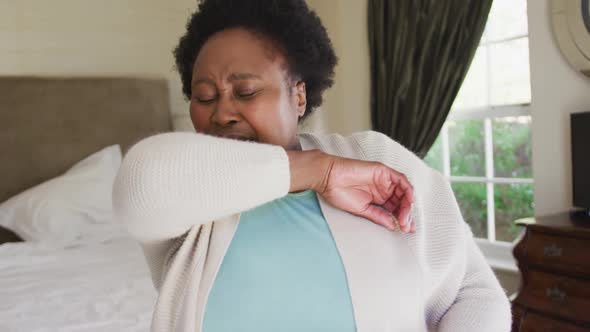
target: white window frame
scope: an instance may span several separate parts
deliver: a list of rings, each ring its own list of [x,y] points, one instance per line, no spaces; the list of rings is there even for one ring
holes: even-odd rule
[[[495,203],[494,196],[494,184],[534,184],[533,178],[512,178],[494,177],[494,170],[492,119],[506,117],[531,116],[531,110],[530,103],[521,104],[470,108],[452,109],[441,130],[443,173],[451,183],[486,183],[487,209],[487,239],[477,237],[475,240],[490,265],[495,269],[512,272],[518,272],[517,264],[512,254],[514,243],[496,241]],[[485,168],[485,176],[481,177],[473,176],[452,176],[450,172],[450,151],[448,127],[448,121],[460,121],[463,120],[482,120],[484,124]],[[489,58],[489,45],[507,42],[521,38],[528,38],[528,34],[498,40],[483,42],[477,47],[485,47]],[[487,60],[487,99],[489,104],[491,94],[490,87],[490,62]]]
[[[530,103],[521,105],[513,105],[467,110],[452,113],[448,116],[447,121],[475,120],[484,120],[485,158],[485,176],[451,176],[450,171],[450,153],[448,125],[446,121],[441,131],[441,137],[443,168],[443,174],[452,183],[486,183],[487,219],[487,238],[474,238],[491,266],[496,269],[513,272],[518,272],[517,264],[512,255],[513,243],[496,240],[495,204],[494,195],[494,184],[534,184],[534,180],[530,178],[507,178],[494,176],[493,142],[492,121],[495,118],[514,116],[530,116]]]
[[[496,241],[495,209],[494,192],[494,184],[534,184],[533,178],[512,178],[498,177],[494,176],[493,136],[492,129],[492,120],[496,118],[512,116],[526,116],[530,115],[530,104],[523,105],[514,105],[494,107],[487,109],[468,110],[461,112],[455,112],[450,114],[441,131],[442,154],[443,166],[443,173],[448,180],[452,183],[485,183],[487,191],[487,240],[492,243]],[[448,128],[448,121],[460,121],[463,120],[483,120],[484,124],[485,168],[485,176],[480,177],[476,176],[452,176],[450,170],[450,152]]]

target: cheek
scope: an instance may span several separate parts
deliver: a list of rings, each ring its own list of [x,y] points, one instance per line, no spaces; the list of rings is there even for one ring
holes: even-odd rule
[[[258,130],[265,131],[270,131],[280,119],[282,115],[284,106],[278,98],[262,98],[246,105],[242,109],[242,113],[247,121],[253,126],[257,127]]]
[[[293,127],[296,127],[296,121],[294,122],[293,112],[287,99],[277,95],[255,104],[250,105],[244,111],[245,117],[250,124],[256,131],[261,138],[265,138],[269,142],[281,145],[288,141],[293,131]]]
[[[191,102],[190,109],[190,115],[193,126],[197,132],[205,132],[209,125],[209,113],[207,109],[200,106],[198,106]]]

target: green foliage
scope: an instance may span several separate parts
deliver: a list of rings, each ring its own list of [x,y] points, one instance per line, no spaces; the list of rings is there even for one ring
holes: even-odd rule
[[[486,184],[482,183],[452,183],[452,187],[456,198],[459,203],[464,220],[469,223],[473,232],[476,237],[487,238],[487,199]]]
[[[514,224],[514,220],[526,217],[532,217],[534,214],[534,207],[533,186],[529,184],[497,184],[494,191],[495,207],[496,233],[497,240],[506,241],[510,242],[514,240],[522,229]]]
[[[495,119],[492,124],[494,164],[495,177],[507,177],[532,178],[531,161],[531,151],[530,118],[521,118]],[[485,176],[485,145],[483,131],[483,121],[458,121],[449,124],[449,138],[451,165],[451,174],[457,176]],[[529,184],[494,184],[494,194],[496,229],[496,239],[502,241],[513,241],[520,231],[512,222],[517,219],[534,215],[533,194],[533,187]],[[487,189],[485,183],[453,183],[452,187],[461,209],[465,221],[469,223],[475,235],[483,238],[487,238]],[[424,160],[432,167],[442,172],[442,143],[440,135]]]
[[[427,154],[423,160],[431,167],[437,170],[442,173],[443,171],[443,162],[442,143],[441,136],[439,135]]]
[[[531,147],[530,120],[524,123],[501,121],[494,121],[493,128],[494,152],[494,156],[499,156],[494,158],[494,168],[496,177],[507,177],[532,178],[531,157]]]
[[[484,130],[483,121],[465,121],[449,122],[449,132],[450,158],[451,164],[451,175],[456,176],[485,176],[485,151]]]

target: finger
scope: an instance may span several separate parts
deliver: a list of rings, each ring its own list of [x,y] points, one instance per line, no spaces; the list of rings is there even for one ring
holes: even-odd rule
[[[404,226],[409,225],[411,224],[411,216],[407,218],[410,219],[410,220],[401,222],[399,218],[398,217],[400,214],[400,204],[394,204],[392,201],[394,200],[390,200],[384,203],[383,206],[386,210],[391,212],[392,216],[396,218],[398,223],[400,227],[400,229],[404,229]]]
[[[399,200],[397,197],[393,196],[383,205],[388,211],[391,211],[398,219],[401,227],[403,228],[408,222],[406,218],[405,217],[405,212],[402,214],[405,202],[408,199],[403,196]]]
[[[393,196],[392,195],[383,205],[383,207],[387,210],[393,213],[397,208],[400,204],[400,200]]]
[[[398,219],[401,227],[403,228],[407,226],[409,224],[408,219],[410,215],[412,207],[412,203],[409,199],[408,197],[404,196],[402,200],[398,206],[398,210],[396,216]]]
[[[413,187],[405,188],[400,185],[396,187],[394,191],[394,195],[397,199],[401,201],[404,197],[408,200],[413,203],[414,201]]]
[[[383,208],[384,208],[389,211],[393,213],[395,213],[394,212],[396,208],[399,204],[400,203],[396,202],[392,197],[383,204]]]
[[[393,197],[394,197],[399,201],[397,202],[401,202],[404,197],[406,193],[400,186],[396,187],[393,193]]]
[[[391,172],[389,177],[394,185],[390,198],[382,205],[386,210],[391,211],[398,220],[400,229],[409,232],[411,228],[411,224],[408,219],[410,214],[412,204],[414,200],[413,189],[406,176],[390,168]]]
[[[376,205],[369,204],[366,209],[358,214],[358,215],[367,219],[379,225],[383,226],[392,231],[396,230],[395,229],[395,225],[392,219],[386,210]]]
[[[392,197],[392,198],[383,204],[383,206],[386,210],[391,212],[393,216],[397,219],[400,227],[400,229],[403,225],[396,216],[399,216],[399,212],[400,204],[397,200],[396,198]]]
[[[395,186],[390,196],[386,202],[383,205],[385,208],[386,206],[389,211],[393,211],[393,207],[399,206],[406,193],[401,187],[397,186]]]
[[[416,230],[416,225],[413,221],[412,223],[410,232],[414,233]]]
[[[407,222],[403,225],[402,226],[400,221],[400,230],[404,233],[410,233],[413,225],[414,225],[413,222],[411,215],[407,217],[409,218],[408,219]]]
[[[404,231],[405,233],[409,233],[411,232],[411,228],[413,224],[411,216],[408,216],[408,220],[406,225],[404,227]]]
[[[410,183],[405,175],[396,171],[390,168],[391,172],[391,179],[393,183],[396,183],[396,193],[399,198],[403,194],[407,194],[408,190],[413,192],[413,187]],[[413,199],[413,195],[412,193],[412,197]]]
[[[404,204],[404,200],[410,203],[410,204],[414,202],[414,190],[410,183],[404,175],[393,170],[392,171],[392,181],[396,182],[396,185],[393,191],[391,199],[394,204],[400,205]],[[402,218],[403,219],[399,221],[403,223],[406,221]]]

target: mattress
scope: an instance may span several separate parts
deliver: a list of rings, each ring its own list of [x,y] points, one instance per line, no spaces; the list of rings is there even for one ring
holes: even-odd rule
[[[6,332],[41,331],[149,331],[152,312],[157,296],[151,281],[149,271],[141,249],[117,224],[104,224],[95,230],[93,240],[86,244],[79,244],[61,248],[53,248],[29,242],[7,243],[0,246],[0,331]]]

